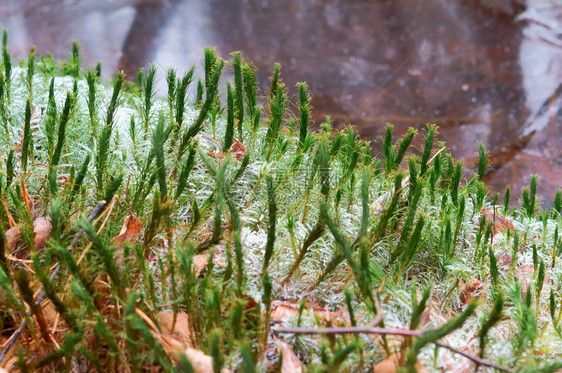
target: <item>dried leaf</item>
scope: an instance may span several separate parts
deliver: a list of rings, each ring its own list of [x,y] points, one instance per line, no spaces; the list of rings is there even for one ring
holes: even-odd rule
[[[533,281],[534,271],[534,267],[531,265],[525,265],[527,266],[522,266],[516,269],[515,274],[515,278],[516,278],[520,281],[521,285],[521,294],[523,295],[527,292],[528,284],[532,282]]]
[[[284,373],[292,373],[290,372],[300,373],[303,371],[302,364],[294,352],[291,348],[286,342],[275,339],[275,340],[280,356],[282,352],[282,361],[281,372]]]
[[[16,246],[21,235],[21,234],[18,227],[16,226],[11,227],[13,228],[8,229],[5,233],[6,238],[9,250],[12,252],[16,249]]]
[[[391,356],[375,365],[374,368],[374,373],[393,373],[397,372],[400,367],[399,362],[399,354],[392,354]],[[418,373],[425,373],[426,371],[422,364],[418,361],[415,365],[415,367]]]
[[[300,304],[283,301],[273,301],[271,307],[271,322],[285,322],[291,319],[298,317],[298,311]],[[310,302],[306,302],[303,314],[307,314],[311,310],[316,317],[321,321],[327,324],[334,324],[345,319],[345,317],[336,312],[332,312],[316,304]]]
[[[137,240],[141,233],[143,228],[142,222],[135,216],[131,214],[124,219],[124,223],[121,230],[119,234],[113,238],[111,242],[116,245],[116,250],[115,256],[117,264],[121,267],[123,266],[123,262],[124,254],[123,247],[125,243],[133,243]]]
[[[193,257],[193,261],[195,268],[196,277],[199,277],[204,270],[205,270],[209,263],[209,259],[210,255],[209,253],[204,253],[202,254],[198,254]],[[215,252],[213,256],[213,264],[218,267],[226,268],[227,264],[226,260],[224,256],[220,256],[218,252]]]
[[[21,236],[21,232],[18,226],[14,226],[6,231],[5,233],[9,249],[17,259],[29,259],[30,254],[28,249],[18,250],[15,254],[14,252],[24,244]],[[49,218],[39,217],[34,222],[34,243],[36,250],[41,250],[45,248],[52,227]]]
[[[374,373],[394,373],[397,371],[398,367],[398,357],[395,353],[388,358],[384,360],[383,360],[374,366]]]
[[[58,317],[58,313],[55,308],[51,301],[46,301],[42,306],[43,315],[46,323],[51,330],[54,327],[56,323],[60,321]]]
[[[211,151],[207,151],[207,155],[209,155],[211,157],[219,159],[221,162],[224,157],[223,153]]]
[[[210,255],[209,253],[202,253],[204,254],[199,254],[194,256],[193,258],[193,262],[195,266],[195,273],[197,278],[207,266]]]
[[[523,295],[528,291],[528,286],[532,285],[535,274],[535,268],[531,265],[527,265],[519,267],[515,271],[515,277],[520,281],[521,285],[521,294]],[[550,286],[547,284],[551,283],[550,276],[550,272],[547,271],[545,274],[544,281],[545,286],[543,286],[541,293],[541,297],[549,293]]]
[[[34,222],[34,241],[36,250],[40,250],[44,248],[49,237],[50,233],[52,227],[49,218],[39,217]]]
[[[213,366],[213,362],[211,357],[198,350],[190,348],[187,348],[184,352],[185,355],[191,363],[195,373],[214,373]]]
[[[162,346],[167,353],[176,361],[180,362],[180,354],[184,354],[191,363],[193,368],[196,373],[213,373],[213,362],[211,357],[196,349],[185,346],[192,343],[189,333],[186,334],[186,329],[188,326],[188,316],[183,312],[178,313],[178,319],[173,332],[181,339],[177,339],[164,334],[167,324],[167,331],[170,332],[171,326],[171,313],[162,314],[159,316],[162,329],[162,333],[158,329],[155,323],[141,310],[136,307],[135,313],[144,320],[151,330],[151,334]],[[229,372],[223,368],[222,372]],[[181,323],[178,326],[178,321]]]
[[[493,211],[484,208],[481,212],[481,216],[485,216],[486,222],[492,221],[493,223],[491,233],[494,237],[496,234],[505,232],[509,230],[512,233],[514,233],[514,227],[512,223],[505,218],[505,216],[496,213],[495,215]]]
[[[233,144],[229,152],[233,154],[234,158],[238,160],[238,161],[242,161],[245,155],[247,150],[245,146],[238,140],[235,137],[233,140]]]
[[[472,284],[469,284],[462,282],[460,286],[460,290],[459,299],[462,305],[469,304],[471,300],[483,290],[485,290],[484,285],[480,281],[476,279]]]
[[[181,311],[177,313],[174,327],[172,330],[173,318],[173,313],[171,312],[162,313],[158,316],[159,324],[161,328],[162,334],[166,334],[178,339],[180,341],[184,343],[189,347],[193,347],[193,340],[190,329],[189,324],[189,319],[187,313]]]
[[[134,243],[140,235],[143,229],[143,225],[141,221],[135,216],[131,214],[126,217],[122,228],[120,232],[117,236],[113,238],[112,242],[121,248],[124,243]]]
[[[507,266],[511,265],[512,261],[512,257],[510,254],[504,253],[499,253],[496,258],[499,265],[500,264],[502,266]]]

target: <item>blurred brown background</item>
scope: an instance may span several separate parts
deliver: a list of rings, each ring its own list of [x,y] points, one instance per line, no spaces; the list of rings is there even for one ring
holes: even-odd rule
[[[383,133],[386,122],[394,123],[398,135],[411,126],[423,129],[427,121],[440,125],[440,139],[445,140],[455,156],[464,161],[468,169],[474,168],[479,139],[490,151],[494,170],[486,177],[492,190],[503,193],[506,184],[512,184],[512,195],[519,195],[521,187],[528,185],[531,173],[539,174],[539,193],[551,202],[556,189],[562,187],[562,0],[245,0],[4,0],[0,5],[0,25],[9,29],[9,49],[15,57],[25,57],[32,44],[41,52],[52,52],[56,58],[67,58],[73,40],[79,41],[86,66],[101,60],[105,77],[122,68],[133,78],[139,67],[154,65],[181,71],[201,61],[203,46],[214,45],[223,57],[238,49],[254,61],[260,72],[260,79],[264,90],[274,62],[282,63],[282,77],[295,95],[294,83],[306,80],[311,87],[316,123],[329,114],[337,126],[353,123],[365,139],[376,140]],[[165,92],[163,79],[159,80],[160,91]]]

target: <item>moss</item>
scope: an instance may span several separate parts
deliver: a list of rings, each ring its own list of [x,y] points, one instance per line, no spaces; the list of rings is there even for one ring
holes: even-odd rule
[[[561,221],[559,202],[552,212],[543,213],[536,202],[536,178],[523,196],[523,209],[495,205],[480,180],[486,171],[485,150],[481,147],[479,176],[462,181],[462,165],[434,143],[438,128],[430,124],[421,135],[411,129],[404,139],[395,141],[388,125],[382,154],[371,159],[369,144],[359,138],[353,128],[333,131],[328,119],[320,133],[309,130],[311,97],[305,84],[298,83],[299,105],[290,105],[277,65],[266,100],[259,100],[253,65],[234,53],[234,84],[227,84],[227,102],[220,102],[219,85],[225,60],[208,48],[197,98],[192,103],[184,93],[196,74],[193,68],[180,80],[173,70],[167,74],[169,98],[154,96],[155,68],[140,74],[136,83],[123,84],[123,74],[116,74],[112,89],[100,83],[94,73],[80,68],[79,48],[75,45],[70,60],[59,65],[50,58],[30,59],[20,67],[11,63],[5,45],[0,88],[0,188],[2,232],[15,224],[30,232],[31,220],[48,216],[56,227],[44,250],[33,252],[35,271],[15,261],[7,262],[13,244],[34,246],[31,240],[2,239],[0,324],[6,337],[24,320],[30,323],[16,342],[31,366],[67,370],[75,359],[85,359],[87,366],[138,370],[148,366],[192,368],[194,354],[178,357],[177,350],[189,335],[190,345],[212,357],[216,367],[263,371],[280,367],[280,355],[274,338],[285,338],[292,353],[310,370],[366,370],[395,352],[388,338],[278,334],[279,324],[318,327],[326,323],[362,326],[377,320],[386,329],[416,328],[420,335],[398,339],[401,364],[411,371],[417,362],[440,369],[461,363],[460,357],[441,347],[436,354],[426,347],[440,340],[509,368],[535,369],[540,361],[552,367],[562,357],[560,323],[562,316]],[[35,332],[40,325],[24,314],[16,279],[28,278],[25,300],[44,283],[63,320],[51,337]],[[160,315],[172,312],[175,325],[188,319],[182,330],[157,326]],[[101,218],[88,224],[84,219],[104,197],[107,203]],[[425,137],[425,146],[420,155],[408,146],[417,135]],[[125,221],[133,214],[142,225],[134,236]],[[495,223],[502,213],[514,228],[505,230]],[[57,277],[46,279],[55,264],[60,267]],[[173,349],[163,336],[179,342]],[[466,300],[478,296],[478,306]],[[60,251],[70,247],[72,258]]]

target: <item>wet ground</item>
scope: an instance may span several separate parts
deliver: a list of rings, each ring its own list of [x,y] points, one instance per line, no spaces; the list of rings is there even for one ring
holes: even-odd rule
[[[455,156],[463,160],[469,169],[474,167],[479,140],[489,148],[494,170],[486,177],[493,191],[503,192],[505,185],[512,184],[512,196],[529,183],[531,172],[540,176],[539,193],[552,201],[556,189],[562,188],[562,0],[386,0],[243,0],[8,0],[0,4],[0,24],[10,30],[9,48],[15,56],[24,57],[32,44],[41,52],[51,52],[60,59],[68,56],[72,39],[78,40],[82,46],[86,66],[102,61],[106,75],[121,68],[134,77],[138,68],[152,64],[183,70],[201,59],[203,46],[215,45],[223,57],[239,49],[259,67],[261,81],[266,83],[275,61],[283,64],[282,77],[291,88],[296,82],[307,81],[311,87],[317,124],[328,114],[336,125],[354,124],[365,139],[377,140],[388,122],[393,123],[398,133],[404,133],[410,125],[422,129],[427,121],[440,125],[440,138],[446,141]]]

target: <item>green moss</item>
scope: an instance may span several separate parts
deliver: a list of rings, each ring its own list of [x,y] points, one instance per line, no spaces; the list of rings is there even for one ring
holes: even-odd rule
[[[415,361],[431,366],[433,354],[427,347],[440,340],[509,368],[534,369],[544,360],[546,370],[562,357],[559,327],[562,316],[561,221],[559,197],[552,212],[543,214],[536,200],[536,177],[523,195],[523,209],[510,209],[508,188],[505,206],[495,206],[480,181],[486,172],[486,151],[481,145],[479,174],[472,180],[462,180],[462,165],[434,143],[438,127],[427,125],[424,150],[402,162],[418,132],[413,129],[396,142],[389,124],[383,141],[383,153],[371,159],[370,145],[359,138],[351,126],[338,132],[327,118],[321,133],[309,130],[311,97],[305,84],[298,83],[299,103],[289,104],[278,64],[266,100],[259,99],[254,65],[233,54],[234,83],[227,83],[226,102],[220,102],[219,86],[226,61],[207,48],[196,100],[190,103],[185,90],[198,73],[192,68],[180,81],[173,70],[167,73],[168,98],[154,96],[155,68],[139,75],[138,84],[126,84],[118,72],[111,88],[101,84],[94,72],[81,70],[77,45],[68,62],[57,65],[49,58],[30,58],[23,68],[11,63],[4,41],[0,97],[0,189],[2,230],[14,222],[22,227],[25,239],[18,243],[33,251],[35,272],[14,268],[20,265],[7,261],[10,247],[2,235],[0,322],[6,337],[25,319],[29,323],[16,343],[22,346],[22,355],[35,369],[39,364],[54,370],[68,369],[70,359],[84,358],[88,366],[138,370],[151,366],[191,369],[189,361],[169,352],[158,335],[158,314],[171,312],[175,321],[187,314],[194,348],[204,351],[217,365],[236,370],[265,371],[268,365],[279,366],[274,337],[285,338],[299,359],[311,370],[367,370],[393,352],[386,337],[379,343],[360,337],[275,334],[279,321],[270,314],[279,300],[291,303],[299,314],[284,320],[284,325],[321,326],[321,314],[303,299],[340,316],[332,324],[365,326],[377,319],[387,329],[414,327],[420,334],[400,340],[404,369],[414,370]],[[55,333],[61,347],[46,343],[21,344],[27,337],[41,338],[34,320],[26,316],[17,292],[28,302],[41,285],[47,287],[49,298],[73,333]],[[36,250],[30,235],[32,219],[49,216],[55,226],[45,249]],[[144,228],[124,245],[116,238],[128,216],[138,217]],[[103,218],[89,224],[84,219],[104,197],[107,202]],[[500,210],[513,227],[503,230],[480,213],[484,207],[500,222]],[[442,347],[434,366],[442,369],[455,355]],[[61,271],[53,280],[46,278],[59,259]],[[467,304],[465,299],[479,294],[479,302]],[[416,284],[428,290],[422,294],[413,290]]]

